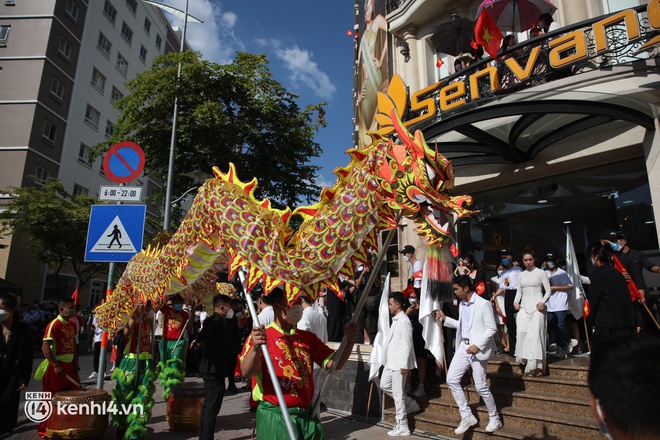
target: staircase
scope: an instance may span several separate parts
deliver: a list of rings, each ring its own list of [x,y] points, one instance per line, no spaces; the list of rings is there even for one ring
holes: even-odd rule
[[[533,377],[523,375],[523,366],[507,356],[499,355],[488,361],[488,380],[504,426],[493,434],[486,433],[484,429],[488,422],[488,414],[485,406],[471,383],[470,371],[463,377],[463,384],[470,406],[480,423],[461,437],[455,435],[454,430],[460,421],[460,416],[446,383],[431,383],[426,385],[426,397],[416,399],[423,411],[408,417],[411,429],[450,438],[481,439],[547,439],[570,440],[603,439],[589,405],[589,391],[587,383],[588,358],[580,356],[565,360],[554,360],[549,358],[549,376]],[[394,425],[394,402],[388,396],[384,401],[383,421]]]

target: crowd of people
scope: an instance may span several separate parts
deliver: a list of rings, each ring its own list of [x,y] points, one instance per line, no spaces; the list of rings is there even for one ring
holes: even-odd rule
[[[420,410],[415,399],[425,396],[428,375],[444,375],[462,418],[455,432],[460,435],[478,423],[467,403],[460,383],[469,368],[477,390],[487,407],[490,419],[485,431],[494,432],[503,426],[486,380],[486,362],[497,353],[511,356],[525,365],[525,373],[534,376],[547,375],[547,356],[565,358],[586,349],[588,339],[596,348],[617,337],[642,333],[656,338],[660,333],[656,320],[658,303],[648,294],[642,271],[660,272],[660,268],[631,246],[627,234],[605,231],[590,248],[590,257],[579,280],[572,280],[565,269],[564,259],[551,252],[538,258],[532,248],[523,249],[518,262],[510,248],[498,251],[497,274],[490,279],[471,254],[456,260],[453,283],[455,300],[445,302],[435,311],[433,324],[444,328],[447,372],[441,362],[428,362],[433,357],[423,336],[419,315],[424,267],[413,246],[407,245],[399,251],[409,266],[409,287],[388,297],[391,327],[385,338],[381,389],[395,400],[396,424],[389,436],[409,436],[407,415]],[[286,378],[283,394],[301,438],[320,438],[319,413],[311,414],[312,403],[319,399],[320,372],[336,361],[338,369],[345,363],[354,343],[372,343],[378,331],[378,311],[383,289],[377,281],[366,294],[365,312],[358,315],[357,323],[350,322],[352,310],[367,284],[371,269],[368,264],[361,264],[352,278],[340,280],[343,296],[326,289],[315,302],[303,295],[289,306],[281,288],[257,297],[260,327],[253,326],[245,311],[245,299],[231,292],[232,296],[217,294],[208,313],[201,304],[186,304],[180,294],[169,297],[167,302],[155,311],[150,302],[138,305],[124,328],[111,336],[114,389],[112,395],[119,405],[139,399],[145,406],[145,413],[112,417],[120,439],[145,439],[157,379],[166,399],[172,387],[189,375],[201,376],[205,385],[205,401],[200,424],[200,439],[211,439],[225,393],[237,391],[235,380],[251,379],[251,404],[257,413],[257,432],[278,421],[279,402],[260,347],[265,344],[277,365],[278,375]],[[13,409],[0,414],[0,432],[11,432],[17,421],[19,396],[30,380],[35,342],[40,343],[44,359],[33,376],[42,382],[42,389],[52,393],[81,387],[78,359],[81,333],[89,334],[96,368],[106,361],[98,355],[101,337],[93,312],[86,320],[72,298],[64,298],[54,305],[33,305],[21,311],[14,295],[4,294],[0,297],[0,317],[3,333],[0,343],[0,399]],[[569,300],[575,285],[584,286],[585,313],[577,317],[570,311]],[[347,349],[337,361],[333,350],[326,345],[328,340],[340,341],[345,336],[349,342]],[[603,420],[608,412],[599,402],[597,417]],[[47,422],[39,424],[38,434],[45,439]],[[88,378],[95,378],[100,372],[97,368]],[[287,439],[286,428],[277,430]]]

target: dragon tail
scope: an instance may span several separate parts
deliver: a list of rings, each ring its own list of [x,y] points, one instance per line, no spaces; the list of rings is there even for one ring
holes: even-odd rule
[[[438,302],[443,302],[450,301],[454,298],[450,263],[452,259],[446,246],[442,247],[430,246],[427,249],[428,288],[431,297]]]

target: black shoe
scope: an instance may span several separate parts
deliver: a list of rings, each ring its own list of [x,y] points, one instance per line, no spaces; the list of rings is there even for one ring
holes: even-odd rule
[[[230,394],[234,394],[239,392],[238,388],[234,386],[233,387],[229,387],[226,389],[226,393]]]

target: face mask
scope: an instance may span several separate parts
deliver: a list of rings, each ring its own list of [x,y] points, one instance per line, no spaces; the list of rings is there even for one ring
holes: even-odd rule
[[[362,272],[364,269],[364,265],[360,265],[357,267],[357,271],[359,272]]]
[[[555,263],[551,261],[548,261],[547,263],[547,267],[550,269],[554,269],[555,267]]]
[[[2,309],[4,310],[0,310],[0,322],[3,322],[7,320],[11,314],[9,311]]]
[[[64,309],[61,311],[61,315],[63,318],[67,318],[70,314],[70,310],[66,309]]]
[[[234,313],[233,309],[229,309],[225,316],[226,319],[232,319],[234,317]]]
[[[606,424],[604,422],[605,418],[601,407],[599,402],[597,400],[596,403],[596,410],[600,419],[603,421],[599,423],[599,429],[608,440],[613,440],[612,436],[611,435],[608,431]]]
[[[620,250],[621,248],[617,242],[612,242],[614,243],[610,243],[611,249],[615,252],[621,251]]]
[[[403,259],[405,262],[409,262],[410,258],[408,256],[404,256]]]
[[[504,272],[501,270],[499,270],[497,271],[498,277],[502,275],[501,274]]]
[[[243,314],[241,313],[243,312],[237,312],[234,314],[237,318],[241,318]]]
[[[183,304],[175,304],[174,306],[173,304],[173,309],[178,312],[183,310]]]
[[[303,311],[301,304],[293,304],[287,311],[286,318],[287,322],[295,326],[302,319]]]
[[[511,265],[511,260],[508,258],[504,258],[501,260],[501,264],[505,267],[507,267]]]
[[[409,298],[409,302],[412,306],[413,305],[417,302],[417,299],[415,298]]]

